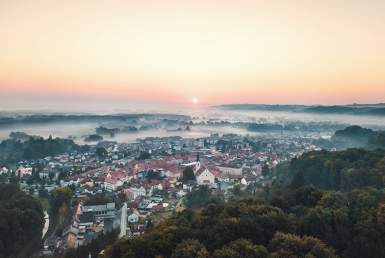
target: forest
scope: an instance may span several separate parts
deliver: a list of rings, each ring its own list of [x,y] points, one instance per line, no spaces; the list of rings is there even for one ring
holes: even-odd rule
[[[271,185],[256,192],[254,196],[241,198],[230,198],[228,202],[221,196],[211,196],[207,187],[201,187],[188,194],[185,205],[189,208],[156,226],[148,229],[144,235],[127,239],[122,239],[114,245],[107,247],[101,258],[122,257],[283,257],[385,257],[385,150],[368,151],[361,149],[349,149],[341,152],[330,152],[326,151],[310,152],[281,165],[276,171]]]
[[[377,149],[372,151],[361,149],[350,149],[343,151],[328,152],[324,150],[320,151],[314,151],[305,153],[299,158],[293,158],[290,162],[282,163],[276,169],[277,183],[282,185],[286,180],[291,180],[297,172],[302,171],[306,186],[310,184],[322,190],[330,190],[346,192],[356,189],[361,189],[368,186],[378,189],[384,188],[385,184],[385,149]],[[278,191],[284,190],[284,188],[278,187]],[[277,195],[279,192],[275,192]]]
[[[42,230],[44,223],[44,217],[42,205],[38,200],[20,190],[19,185],[12,183],[8,184],[0,184],[0,233],[0,258],[4,257],[8,257],[17,253],[22,250],[25,244],[33,239],[37,239],[41,238]]]
[[[53,157],[53,156],[69,151],[75,151],[86,152],[90,150],[90,146],[86,145],[78,146],[80,145],[75,144],[73,140],[69,139],[53,138],[51,136],[46,139],[42,137],[35,138],[31,136],[28,140],[24,141],[14,139],[10,139],[4,140],[0,143],[0,165],[6,165],[15,164],[19,161],[23,159],[30,160],[34,159],[35,160],[43,158],[49,156]]]
[[[275,195],[269,199],[254,197],[248,197],[237,201],[223,202],[211,202],[199,211],[188,209],[150,229],[143,235],[128,239],[123,239],[106,249],[103,255],[98,256],[103,258],[118,257],[290,257],[383,257],[385,250],[384,242],[385,238],[385,191],[368,187],[361,190],[355,190],[346,194],[331,192],[327,193],[310,186],[306,186],[280,196]]]

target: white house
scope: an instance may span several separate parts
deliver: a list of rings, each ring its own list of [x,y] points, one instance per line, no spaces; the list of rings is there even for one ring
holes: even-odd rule
[[[135,209],[129,209],[127,210],[128,220],[129,222],[134,223],[139,221],[139,212]]]
[[[138,196],[144,196],[148,195],[146,193],[146,189],[142,186],[139,188],[132,187],[131,190],[132,194],[133,192],[134,198],[134,199]]]

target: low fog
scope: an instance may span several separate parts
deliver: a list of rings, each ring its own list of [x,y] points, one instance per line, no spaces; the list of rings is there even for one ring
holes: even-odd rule
[[[149,137],[180,136],[184,138],[193,138],[206,137],[213,133],[223,134],[228,133],[257,135],[270,132],[256,132],[248,130],[243,124],[256,123],[263,123],[276,124],[284,126],[294,122],[323,125],[330,130],[322,130],[323,135],[332,135],[334,131],[352,125],[357,125],[375,130],[384,130],[385,118],[378,116],[370,116],[314,114],[276,111],[242,110],[227,110],[215,107],[205,109],[197,108],[168,111],[162,110],[142,110],[131,112],[122,109],[99,114],[95,111],[91,112],[80,111],[46,110],[30,111],[26,110],[4,111],[0,112],[0,119],[11,118],[23,121],[30,116],[36,114],[48,116],[55,115],[59,117],[62,116],[67,119],[69,115],[75,115],[76,121],[51,121],[35,123],[30,122],[4,123],[0,124],[0,140],[10,139],[10,132],[23,132],[30,136],[38,136],[46,138],[50,136],[65,139],[69,137],[79,144],[84,144],[85,137],[92,134],[96,134],[96,128],[100,126],[107,128],[122,128],[126,126],[134,126],[138,129],[144,126],[148,128],[134,132],[119,132],[112,137],[108,134],[102,135],[105,141],[130,142],[135,142],[138,138],[142,139]],[[139,119],[128,118],[124,119],[118,116],[116,120],[107,118],[106,114],[115,115],[131,114]],[[82,119],[88,115],[105,115],[91,119]],[[227,122],[222,125],[205,125],[209,121],[214,123]],[[141,114],[154,114],[149,117]],[[188,124],[191,131],[185,130]],[[181,124],[172,123],[178,120]],[[94,144],[97,142],[89,142],[86,144]],[[164,121],[170,119],[170,123]],[[276,131],[272,133],[280,133]]]

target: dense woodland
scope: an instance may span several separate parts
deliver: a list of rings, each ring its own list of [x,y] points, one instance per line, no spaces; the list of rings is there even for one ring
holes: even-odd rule
[[[357,188],[361,189],[367,186],[373,187],[377,189],[383,189],[385,185],[385,149],[379,149],[371,151],[361,149],[347,149],[349,150],[332,152],[324,151],[314,151],[305,153],[299,158],[294,158],[288,163],[283,163],[278,166],[276,173],[278,178],[276,190],[279,192],[272,192],[278,194],[285,189],[283,183],[287,180],[291,180],[298,171],[302,171],[305,181],[305,185],[311,184],[323,190],[332,190],[346,192]]]
[[[266,198],[254,197],[232,198],[226,203],[222,195],[211,196],[208,187],[202,187],[188,194],[185,203],[189,208],[151,229],[143,235],[119,242],[107,248],[101,258],[118,257],[324,257],[385,257],[385,150],[368,151],[361,149],[350,149],[345,151],[337,152],[320,151],[307,153],[277,168],[271,187],[262,189],[255,194]]]
[[[58,154],[73,150],[74,151],[87,152],[91,147],[87,145],[80,146],[74,143],[73,140],[56,138],[54,140],[51,136],[45,140],[42,136],[37,138],[31,137],[25,141],[14,139],[3,140],[0,144],[0,165],[11,164],[15,164],[23,159],[27,159],[27,160],[43,158],[47,156],[51,156],[52,157]]]
[[[23,246],[32,239],[41,238],[42,230],[44,223],[44,215],[42,206],[38,200],[20,190],[19,185],[10,183],[12,184],[0,184],[0,257],[7,257],[18,252],[23,249]]]
[[[383,257],[385,253],[385,191],[372,188],[357,190],[344,194],[333,192],[323,192],[311,186],[307,186],[295,190],[282,196],[274,196],[269,199],[254,197],[249,197],[224,203],[220,201],[208,204],[198,212],[188,209],[150,229],[143,235],[125,240],[121,240],[116,244],[109,246],[101,257],[105,258],[116,257],[290,257]]]

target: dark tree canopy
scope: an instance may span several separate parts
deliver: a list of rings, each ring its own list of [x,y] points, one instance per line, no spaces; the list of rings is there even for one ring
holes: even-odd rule
[[[263,167],[262,168],[262,175],[266,177],[267,176],[268,176],[270,172],[269,165],[265,163]]]
[[[36,199],[20,190],[19,186],[15,184],[1,184],[0,189],[0,257],[8,257],[13,254],[17,254],[31,238],[41,237],[41,231],[44,224],[44,216],[42,206]]]
[[[195,177],[194,172],[190,166],[188,166],[184,169],[183,174],[183,182],[185,182],[189,180],[195,180]]]
[[[299,171],[294,177],[291,182],[290,187],[291,190],[295,190],[304,186],[305,186],[305,179],[304,179],[302,171]]]

